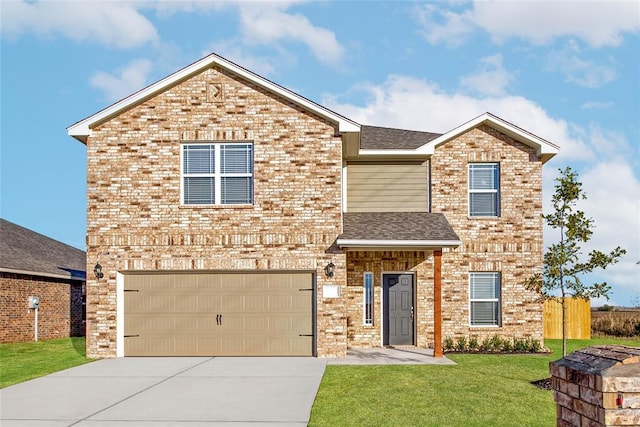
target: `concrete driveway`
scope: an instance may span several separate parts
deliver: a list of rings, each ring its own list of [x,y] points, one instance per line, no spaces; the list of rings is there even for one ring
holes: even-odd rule
[[[128,426],[151,426],[156,427],[186,425],[193,427],[208,425],[241,427],[280,426],[307,426],[310,413],[326,364],[326,359],[308,357],[230,358],[219,357],[149,358],[144,357],[100,360],[0,390],[0,423],[3,427],[70,426],[87,427]]]

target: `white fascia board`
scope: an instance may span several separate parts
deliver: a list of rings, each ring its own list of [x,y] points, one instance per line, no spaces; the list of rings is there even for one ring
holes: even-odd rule
[[[428,156],[433,155],[437,146],[466,132],[484,123],[493,128],[517,140],[535,148],[538,155],[549,155],[553,156],[559,152],[559,147],[556,145],[518,127],[500,118],[489,113],[485,113],[461,125],[420,147],[416,151]]]
[[[384,150],[376,149],[360,149],[359,152],[359,157],[363,158],[367,157],[372,158],[393,158],[406,157],[425,158],[426,156],[424,152],[420,152],[417,150],[400,150],[388,149]]]
[[[385,248],[389,247],[398,248],[431,248],[454,247],[460,246],[462,242],[458,240],[457,241],[447,240],[374,240],[352,239],[337,239],[337,243],[339,247],[354,247],[367,248],[378,247]]]
[[[90,136],[92,126],[118,114],[136,104],[152,97],[169,87],[213,65],[218,65],[262,87],[271,92],[279,95],[337,124],[340,132],[360,132],[359,124],[291,91],[215,54],[211,54],[206,57],[158,81],[87,118],[67,127],[68,134],[83,142]]]

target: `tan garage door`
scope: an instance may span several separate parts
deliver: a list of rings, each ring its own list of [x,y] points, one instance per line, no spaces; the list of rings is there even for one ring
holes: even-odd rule
[[[313,277],[311,273],[279,273],[218,273],[126,274],[124,284],[124,328],[125,356],[210,356],[223,355],[234,356],[295,355],[311,356],[313,352]]]

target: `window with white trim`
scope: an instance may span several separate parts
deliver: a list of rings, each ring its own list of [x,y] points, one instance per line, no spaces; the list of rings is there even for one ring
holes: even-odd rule
[[[468,165],[468,170],[469,184],[468,188],[469,194],[469,216],[476,217],[496,217],[500,216],[500,195],[499,172],[499,163],[473,163]]]
[[[364,275],[363,286],[364,284],[363,293],[363,325],[373,325],[373,312],[374,314],[373,299],[374,292],[373,285],[373,273],[369,272],[365,272]]]
[[[500,273],[494,272],[471,272],[469,276],[470,314],[470,326],[501,326],[501,278]]]
[[[220,205],[253,204],[253,144],[249,143],[188,143],[182,145],[182,203],[186,205]]]

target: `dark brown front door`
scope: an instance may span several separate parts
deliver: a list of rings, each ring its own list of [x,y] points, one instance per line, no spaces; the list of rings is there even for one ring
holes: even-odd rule
[[[384,345],[414,345],[414,329],[413,276],[409,274],[383,274],[384,308]]]

